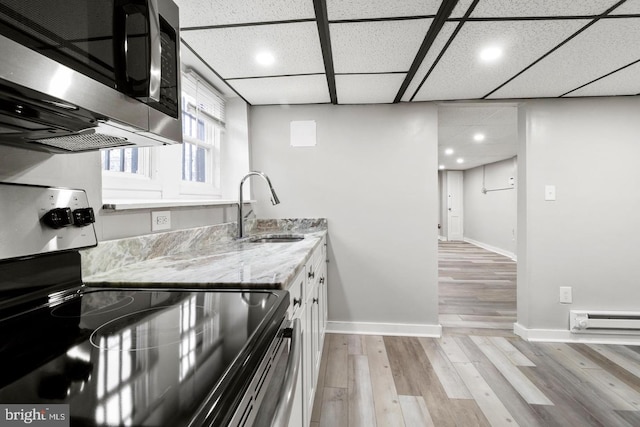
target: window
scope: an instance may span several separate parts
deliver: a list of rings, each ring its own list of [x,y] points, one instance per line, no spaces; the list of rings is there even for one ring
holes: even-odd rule
[[[194,72],[182,73],[182,100],[183,144],[146,148],[120,148],[102,152],[103,200],[139,199],[221,198],[221,147],[225,132],[225,100],[199,76]]]
[[[137,148],[122,148],[120,149],[113,149],[102,152],[102,168],[104,171],[117,172],[132,174],[144,174],[146,169],[144,159],[148,154],[146,150]]]
[[[192,71],[183,74],[182,85],[182,101],[183,135],[182,158],[182,178],[183,182],[205,184],[204,188],[213,194],[220,194],[220,147],[225,125],[225,104],[223,99],[196,74]],[[194,185],[183,184],[182,188],[184,193],[198,189],[198,184]]]

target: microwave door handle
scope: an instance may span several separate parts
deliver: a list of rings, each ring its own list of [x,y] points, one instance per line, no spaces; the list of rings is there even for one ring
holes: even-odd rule
[[[142,100],[149,101],[159,102],[160,98],[161,80],[162,76],[161,67],[161,39],[160,16],[157,0],[148,0],[148,6],[149,32],[150,50],[149,79],[148,96]]]
[[[159,14],[157,0],[143,0],[144,4],[143,10],[141,2],[131,2],[131,0],[115,0],[114,36],[115,72],[117,86],[126,93],[144,102],[154,101],[159,103],[160,97],[161,75],[161,42]],[[127,43],[129,35],[127,31],[127,21],[130,16],[142,14],[148,25],[149,68],[144,82],[136,81],[130,76],[129,66],[127,56]],[[139,88],[139,83],[144,83],[143,90]]]

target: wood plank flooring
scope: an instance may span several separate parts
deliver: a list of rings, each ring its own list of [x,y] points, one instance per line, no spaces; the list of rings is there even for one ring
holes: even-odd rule
[[[513,324],[516,320],[516,263],[511,259],[465,242],[439,242],[439,320],[444,329],[444,333],[458,333],[465,335],[476,329],[483,329],[478,333],[512,337]],[[495,331],[485,331],[490,328]]]
[[[447,243],[442,245],[440,270],[441,292],[440,307],[448,323],[441,338],[375,336],[332,334],[326,336],[311,426],[352,427],[390,426],[394,427],[449,426],[640,426],[640,346],[630,346],[547,343],[529,343],[512,334],[512,324],[515,319],[515,262],[467,244]]]

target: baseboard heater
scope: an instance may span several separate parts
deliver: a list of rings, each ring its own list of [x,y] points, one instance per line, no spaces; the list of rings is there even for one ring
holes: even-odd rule
[[[570,310],[570,332],[575,333],[619,334],[633,334],[640,335],[640,312],[616,311],[600,311],[578,310]]]

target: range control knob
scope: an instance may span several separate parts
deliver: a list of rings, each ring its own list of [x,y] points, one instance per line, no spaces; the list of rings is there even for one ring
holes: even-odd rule
[[[73,211],[73,217],[74,225],[81,227],[91,224],[95,222],[94,210],[90,207],[86,208],[80,208]]]
[[[42,218],[44,223],[50,227],[57,229],[72,225],[73,223],[72,210],[68,207],[63,208],[56,208],[49,211]]]

